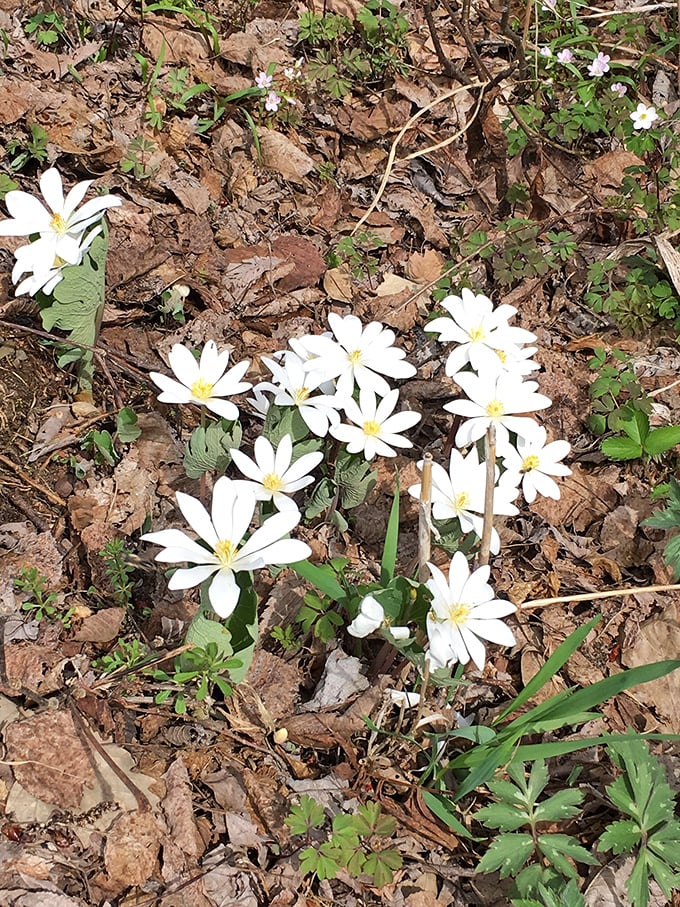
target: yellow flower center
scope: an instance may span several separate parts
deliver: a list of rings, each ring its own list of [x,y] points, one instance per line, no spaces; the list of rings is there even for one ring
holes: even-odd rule
[[[449,606],[448,621],[457,627],[465,626],[469,619],[470,615],[470,609],[468,605],[464,603],[454,603]]]
[[[495,350],[496,353],[501,363],[505,364],[507,361],[507,353],[503,350]]]
[[[487,404],[486,409],[486,415],[493,419],[498,418],[504,415],[505,413],[504,407],[501,401],[497,399],[494,399]]]
[[[219,560],[221,567],[230,567],[234,559],[238,549],[230,540],[219,540],[214,549],[214,554]]]
[[[486,332],[482,326],[478,326],[470,330],[469,334],[471,342],[480,342],[486,340]]]
[[[369,420],[363,423],[363,430],[366,435],[373,436],[379,436],[381,429],[381,425],[375,421]]]
[[[202,378],[200,378],[192,384],[190,389],[193,396],[197,399],[203,401],[210,399],[213,391],[214,385]]]
[[[296,405],[299,405],[303,403],[308,399],[310,395],[310,391],[304,386],[303,387],[295,389],[293,393],[293,398]]]
[[[528,472],[538,468],[540,464],[539,456],[532,454],[525,457],[522,462],[521,468],[521,472]]]
[[[360,363],[362,355],[362,351],[359,349],[357,349],[348,354],[348,358],[351,364],[354,366],[358,365]]]
[[[61,214],[56,213],[58,214],[54,214],[50,221],[50,226],[53,231],[58,234],[63,235],[67,232],[67,223]]]
[[[457,512],[467,509],[470,501],[470,495],[466,492],[462,492],[454,498],[454,507]]]
[[[52,268],[59,268],[67,264],[67,263],[64,259],[57,255],[54,260]]]
[[[279,492],[283,488],[283,483],[279,475],[275,473],[270,473],[265,476],[262,482],[264,488],[271,493]]]

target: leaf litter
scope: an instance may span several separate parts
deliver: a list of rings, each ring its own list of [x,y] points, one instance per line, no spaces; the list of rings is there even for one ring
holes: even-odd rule
[[[166,905],[302,904],[304,881],[289,852],[284,818],[294,795],[310,794],[333,814],[369,791],[391,810],[432,871],[416,860],[382,892],[346,877],[342,903],[489,903],[444,870],[457,841],[418,802],[417,759],[397,748],[371,751],[365,717],[383,715],[384,687],[400,682],[401,663],[385,663],[377,676],[354,652],[323,648],[315,638],[301,652],[259,650],[244,688],[216,708],[218,719],[196,712],[195,731],[172,743],[187,721],[155,705],[147,683],[120,673],[102,694],[92,664],[120,635],[139,636],[162,661],[177,626],[197,608],[192,596],[150,588],[144,556],[134,555],[139,605],[132,615],[112,605],[97,553],[115,536],[137,551],[136,534],[184,483],[182,423],[170,427],[143,384],[143,373],[159,368],[171,343],[214,337],[240,355],[270,354],[297,321],[324,329],[328,307],[380,320],[400,331],[410,358],[432,368],[416,399],[431,400],[440,380],[419,328],[433,304],[432,287],[445,274],[452,235],[490,229],[507,183],[528,177],[534,218],[559,216],[575,230],[590,219],[589,198],[605,205],[639,157],[618,149],[591,155],[579,171],[571,157],[551,147],[551,161],[508,159],[499,106],[483,104],[478,122],[460,142],[392,168],[379,209],[365,221],[379,243],[366,252],[359,275],[347,261],[329,268],[329,255],[367,212],[384,174],[391,143],[408,119],[450,87],[417,5],[403,4],[412,21],[407,40],[413,73],[391,75],[376,93],[359,85],[331,104],[317,82],[304,88],[304,117],[294,128],[260,123],[257,144],[237,105],[228,105],[210,130],[199,132],[199,117],[175,107],[157,130],[147,120],[149,79],[140,77],[137,47],[161,80],[184,65],[189,79],[207,84],[210,101],[243,89],[271,62],[295,63],[297,26],[279,3],[246,14],[244,4],[229,4],[216,55],[208,33],[180,16],[75,6],[94,39],[75,37],[56,53],[29,40],[8,12],[1,13],[7,44],[0,116],[5,141],[39,123],[47,134],[47,161],[66,155],[74,172],[126,197],[125,207],[113,212],[102,347],[122,355],[108,359],[115,378],[98,389],[107,409],[85,417],[66,406],[68,380],[33,336],[2,326],[26,360],[0,372],[3,399],[13,399],[0,420],[1,449],[36,481],[30,486],[3,461],[0,478],[9,497],[0,504],[0,597],[3,619],[24,619],[25,633],[4,627],[0,701],[6,761],[0,780],[6,822],[0,853],[0,901],[67,907],[130,897]],[[517,601],[587,590],[653,571],[656,582],[667,578],[657,539],[641,526],[651,477],[640,475],[641,499],[633,504],[621,465],[584,460],[562,484],[560,501],[542,499],[529,508],[524,523],[498,527],[525,552],[503,555],[499,586]],[[581,312],[545,280],[522,279],[507,298],[520,307],[520,324],[539,333],[542,390],[553,398],[551,425],[571,441],[584,434],[590,376],[572,331]],[[620,668],[677,656],[677,605],[669,594],[604,603],[605,629],[564,670],[569,682],[588,686]],[[497,657],[468,693],[492,709],[489,692],[529,681],[584,615],[561,607],[520,622],[517,652]],[[318,533],[319,555],[350,551],[366,572],[377,571],[394,472],[382,465],[373,498],[356,511],[356,540]],[[604,712],[608,729],[625,729],[627,719],[661,731],[679,732],[675,674],[641,687]],[[88,417],[105,420],[117,392],[137,408],[142,435],[109,470],[84,451]],[[73,627],[29,620],[13,582],[24,567],[44,574],[60,608],[93,585],[101,599],[83,607]],[[433,109],[406,136],[399,156],[412,153],[465,126],[476,99],[470,90]],[[270,628],[293,620],[305,590],[285,572],[271,583],[264,605]],[[182,328],[157,314],[161,294],[179,280],[190,286]],[[471,50],[440,11],[441,51],[455,67],[466,65]],[[643,363],[658,354],[642,337],[623,341],[609,322],[593,342],[628,349]],[[648,385],[661,392],[661,374],[675,375],[674,348],[667,347]],[[403,519],[400,560],[411,563],[417,553],[409,518]],[[316,12],[334,11],[354,19],[363,4],[356,0],[319,4]],[[664,236],[657,245],[672,282],[677,280],[677,253]],[[435,450],[446,435],[433,414],[423,429]],[[660,398],[676,422],[680,400],[670,389]],[[412,482],[413,461],[397,458],[403,488]],[[67,507],[59,508],[40,489],[60,490]],[[73,718],[73,702],[89,722],[87,734]],[[338,891],[325,881],[318,892],[330,902]],[[487,46],[483,65],[503,68]],[[7,260],[14,243],[3,238],[0,247]],[[586,897],[597,898],[595,877]]]

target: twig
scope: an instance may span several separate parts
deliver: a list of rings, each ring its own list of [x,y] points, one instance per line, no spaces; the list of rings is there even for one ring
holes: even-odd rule
[[[424,453],[422,471],[418,527],[418,578],[420,582],[425,582],[429,575],[428,563],[431,557],[431,504],[432,470],[433,458],[431,452]]]
[[[647,586],[627,587],[622,589],[608,590],[597,592],[585,593],[532,600],[523,603],[519,606],[520,610],[545,607],[555,604],[570,602],[589,601],[639,594],[675,590],[680,590],[680,584],[662,584]]]
[[[4,465],[20,477],[22,481],[37,491],[52,503],[63,508],[66,507],[66,501],[57,494],[34,480],[20,467],[4,455],[0,454],[0,463]]]
[[[368,209],[353,229],[351,235],[355,234],[366,221],[376,208],[384,192],[396,160],[396,150],[402,138],[420,117],[442,102],[464,91],[474,88],[481,88],[480,94],[473,115],[462,129],[458,130],[444,142],[410,156],[409,159],[428,153],[434,149],[454,141],[466,132],[470,127],[480,108],[483,95],[488,83],[474,82],[468,86],[464,86],[449,90],[436,98],[429,104],[419,110],[406,122],[393,141],[388,157],[386,168],[376,196]]]
[[[472,80],[463,72],[457,69],[446,54],[440,41],[436,25],[433,18],[431,4],[429,1],[424,4],[424,12],[432,40],[433,45],[439,62],[447,77],[455,79],[465,85],[470,85]]]
[[[496,458],[496,434],[495,427],[492,423],[487,429],[485,439],[485,455],[486,473],[483,526],[478,562],[480,566],[488,565],[489,561],[491,540],[493,528],[493,511],[495,480]]]

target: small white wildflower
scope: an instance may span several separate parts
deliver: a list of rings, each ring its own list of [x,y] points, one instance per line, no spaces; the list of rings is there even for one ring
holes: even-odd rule
[[[588,65],[587,69],[590,76],[595,77],[600,77],[609,71],[609,64],[611,57],[599,51],[596,57],[591,64]]]
[[[255,84],[258,88],[262,89],[266,89],[270,88],[273,83],[273,76],[263,71],[261,71],[258,75],[255,80]]]
[[[633,122],[633,130],[649,129],[659,117],[654,107],[648,107],[643,103],[639,103],[635,111],[630,114],[630,118]]]
[[[276,112],[280,105],[281,99],[279,95],[274,91],[270,91],[267,96],[265,100],[265,110],[272,112]]]

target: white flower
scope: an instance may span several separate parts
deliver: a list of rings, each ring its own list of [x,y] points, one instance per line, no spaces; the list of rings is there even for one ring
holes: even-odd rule
[[[600,77],[610,70],[609,64],[610,56],[599,51],[596,57],[591,64],[588,65],[587,69],[590,76],[595,77]]]
[[[392,415],[398,401],[399,392],[395,388],[379,401],[372,390],[361,388],[358,405],[352,398],[344,400],[344,411],[354,425],[341,424],[331,427],[330,434],[347,445],[348,453],[357,453],[362,452],[366,460],[371,460],[377,454],[384,456],[397,456],[393,447],[408,448],[413,444],[399,434],[417,423],[421,418],[421,414],[411,411],[404,411]]]
[[[539,427],[531,417],[516,415],[542,409],[551,405],[550,398],[535,392],[538,384],[532,381],[522,382],[521,378],[512,374],[504,373],[483,377],[468,372],[456,376],[457,381],[470,400],[457,399],[445,405],[443,409],[468,418],[460,427],[456,436],[456,446],[463,447],[483,437],[488,427],[493,424],[496,430],[496,444],[498,453],[502,455],[510,445],[509,432],[513,432],[523,438],[535,438]]]
[[[517,345],[509,346],[505,349],[495,350],[498,362],[496,368],[497,371],[510,373],[519,376],[524,376],[529,374],[533,371],[539,370],[541,366],[532,358],[537,350],[537,347],[522,347]],[[493,372],[493,366],[489,362],[489,373]],[[457,375],[450,375],[455,379]]]
[[[448,581],[442,572],[433,564],[428,564],[432,578],[425,583],[433,597],[430,611],[427,617],[427,630],[429,641],[429,649],[426,655],[433,669],[450,666],[458,662],[464,665],[472,659],[479,670],[483,670],[486,652],[482,639],[507,646],[513,646],[515,641],[511,630],[499,619],[514,612],[517,608],[508,601],[496,599],[492,588],[488,583],[490,568],[484,565],[471,573],[467,559],[459,550],[453,556],[450,567]]]
[[[39,233],[39,248],[34,250],[39,267],[34,269],[39,275],[63,264],[79,264],[82,258],[82,237],[86,230],[101,219],[106,209],[122,204],[121,199],[111,194],[92,199],[77,209],[92,181],[78,182],[64,198],[61,176],[55,167],[43,172],[39,182],[41,192],[48,208],[32,195],[19,190],[13,190],[7,193],[5,200],[11,219],[0,222],[0,236],[28,236]]]
[[[265,100],[265,110],[272,112],[276,112],[280,106],[281,98],[276,92],[272,90],[268,94]]]
[[[539,49],[539,53],[542,57],[547,58],[551,57],[552,55],[552,51],[550,47],[544,46]]]
[[[363,598],[359,607],[359,611],[357,615],[347,628],[347,632],[351,635],[357,638],[364,638],[382,626],[385,620],[385,614],[382,605],[373,597],[369,595]]]
[[[215,574],[208,591],[211,605],[220,617],[227,618],[232,614],[238,603],[240,592],[235,575],[240,572],[250,571],[269,565],[289,564],[309,557],[311,550],[305,542],[284,538],[299,522],[299,513],[295,510],[273,515],[242,544],[253,516],[257,500],[252,492],[223,476],[215,483],[212,502],[212,518],[198,499],[181,492],[176,493],[178,506],[190,526],[209,547],[204,547],[179,529],[168,529],[142,535],[142,540],[163,546],[165,550],[156,555],[156,561],[166,563],[188,562],[197,566],[176,570],[167,585],[172,590],[186,589],[200,584]]]
[[[255,84],[258,88],[263,89],[270,88],[273,83],[273,75],[269,74],[265,72],[261,71],[258,75],[255,80]]]
[[[420,704],[421,697],[419,693],[394,689],[395,688],[386,688],[385,692],[388,696],[391,702],[401,708],[412,708]]]
[[[456,449],[452,448],[448,473],[440,464],[432,463],[432,516],[437,520],[458,519],[462,533],[474,531],[478,536],[482,536],[486,477],[486,464],[479,461],[476,447],[472,447],[465,457]],[[503,482],[494,490],[493,511],[495,515],[516,515],[519,511],[512,502],[517,496],[519,490]],[[500,540],[496,530],[492,528],[491,552],[495,554],[500,550]],[[422,484],[416,484],[407,489],[415,499],[420,499]],[[418,468],[422,470],[423,461],[419,461]]]
[[[255,414],[258,418],[265,419],[271,404],[270,398],[265,395],[264,391],[272,389],[272,385],[268,383],[264,382],[257,385],[252,388],[253,393],[253,397],[246,398],[253,408]]]
[[[446,374],[453,377],[469,362],[475,371],[484,372],[492,368],[497,371],[499,367],[499,353],[536,340],[536,336],[530,332],[507,324],[518,310],[506,303],[494,308],[491,300],[482,294],[477,295],[467,288],[463,288],[460,296],[453,295],[445,298],[440,305],[449,312],[451,317],[443,316],[435,319],[424,327],[426,331],[439,333],[439,341],[455,343],[457,347],[450,353],[446,363]]]
[[[610,86],[610,90],[618,96],[619,98],[624,97],[627,92],[627,87],[624,83],[616,82]]]
[[[252,384],[241,381],[250,364],[248,360],[244,360],[225,372],[230,353],[226,350],[219,354],[214,340],[208,340],[201,354],[200,361],[197,361],[189,349],[181,344],[174,344],[168,358],[170,365],[178,381],[160,373],[152,372],[149,376],[162,391],[158,398],[161,402],[178,404],[193,403],[206,407],[220,416],[231,421],[238,419],[239,411],[235,404],[221,398],[241,393],[250,389]]]
[[[272,373],[274,384],[264,383],[258,386],[263,390],[270,390],[275,393],[274,404],[283,407],[297,407],[300,415],[312,433],[319,437],[325,437],[328,433],[330,425],[339,423],[340,417],[337,408],[339,402],[334,397],[323,394],[311,395],[324,382],[321,373],[306,371],[303,361],[296,353],[287,351],[284,355],[282,364],[262,356],[262,360]]]
[[[59,282],[63,279],[63,270],[67,263],[52,264],[47,266],[47,256],[51,254],[50,249],[39,239],[31,243],[17,248],[14,253],[16,260],[12,272],[12,281],[16,283],[24,273],[32,272],[19,283],[15,289],[15,296],[21,296],[27,293],[33,297],[40,289],[45,295],[50,295]],[[80,265],[85,253],[101,230],[101,225],[93,229],[81,240],[79,248],[79,258],[73,265]]]
[[[559,63],[566,64],[573,63],[574,59],[574,54],[570,49],[566,48],[557,53],[557,59]]]
[[[633,130],[649,129],[659,117],[654,107],[648,107],[643,103],[639,103],[635,111],[630,114],[630,118],[633,122]]]
[[[364,328],[360,319],[353,315],[343,317],[331,312],[327,318],[336,341],[326,336],[309,336],[305,338],[305,347],[310,357],[304,367],[310,371],[322,370],[324,380],[337,379],[336,391],[339,396],[351,397],[355,384],[362,389],[369,389],[384,397],[391,389],[384,375],[394,379],[409,378],[416,374],[416,368],[404,360],[406,352],[394,346],[395,333],[378,322],[371,322]]]
[[[308,453],[300,457],[291,465],[293,449],[292,438],[286,434],[281,439],[276,450],[264,436],[259,436],[254,443],[255,462],[238,449],[231,449],[232,459],[239,470],[252,481],[245,484],[251,485],[257,500],[273,502],[278,511],[297,509],[296,504],[289,496],[314,481],[313,477],[307,474],[323,460],[324,454],[320,451]]]
[[[540,426],[535,439],[529,440],[519,439],[516,450],[511,447],[506,450],[503,456],[504,465],[508,471],[515,474],[517,480],[521,481],[524,498],[528,503],[532,503],[538,494],[558,500],[560,496],[559,485],[549,476],[566,476],[571,474],[571,470],[560,462],[570,452],[570,444],[563,440],[554,441],[546,444],[547,434],[544,427]]]

